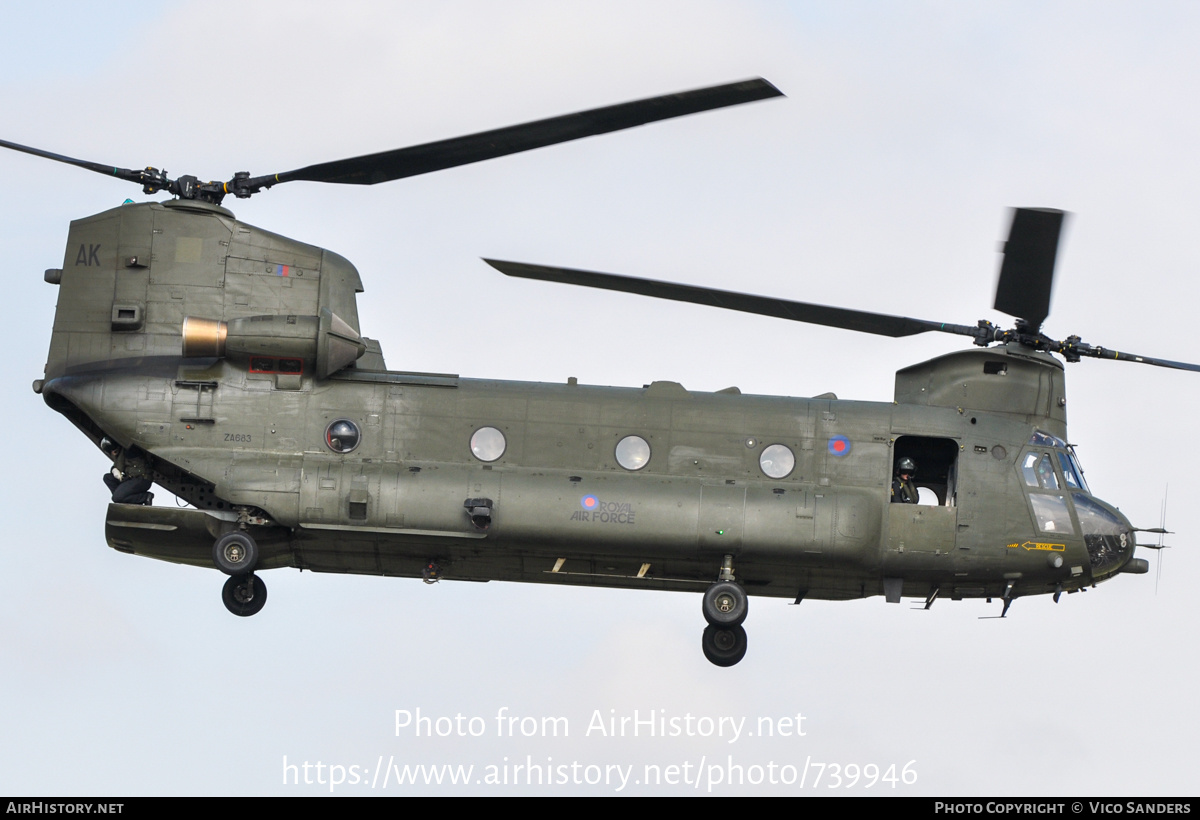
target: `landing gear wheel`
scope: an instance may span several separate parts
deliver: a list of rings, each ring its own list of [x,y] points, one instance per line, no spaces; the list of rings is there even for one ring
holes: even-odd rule
[[[702,607],[704,617],[710,625],[726,628],[742,624],[747,616],[748,604],[746,593],[740,585],[731,581],[721,581],[711,585],[703,596]]]
[[[247,617],[258,613],[265,605],[267,598],[267,590],[264,582],[253,573],[231,577],[225,582],[222,592],[222,600],[227,609],[233,614],[243,617]]]
[[[702,638],[702,647],[705,657],[713,664],[722,667],[728,667],[737,664],[746,654],[748,642],[746,631],[742,626],[723,627],[709,624],[705,629]]]
[[[213,549],[213,559],[216,566],[223,572],[232,576],[242,575],[252,572],[257,565],[259,553],[254,539],[244,532],[239,531],[228,533],[220,537],[215,543]]]

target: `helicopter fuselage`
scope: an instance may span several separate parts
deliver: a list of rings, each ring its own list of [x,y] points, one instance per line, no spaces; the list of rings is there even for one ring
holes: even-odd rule
[[[1057,438],[1018,420],[953,408],[691,392],[670,381],[633,389],[475,380],[451,376],[351,369],[294,391],[276,388],[275,374],[250,372],[226,361],[198,362],[166,357],[93,372],[78,371],[47,382],[42,391],[55,405],[104,424],[103,433],[143,459],[155,482],[193,502],[199,511],[163,510],[163,522],[211,520],[196,539],[181,539],[152,528],[155,508],[112,505],[108,541],[117,549],[211,567],[211,534],[236,521],[235,510],[252,509],[264,532],[262,566],[418,577],[432,560],[445,578],[573,583],[660,589],[703,589],[729,554],[741,581],[753,595],[834,599],[865,597],[899,589],[905,596],[1012,597],[1087,586],[1120,567],[1091,561],[1077,507],[1088,496],[1069,452]],[[918,483],[929,504],[890,504],[893,465],[900,453],[917,458]],[[357,426],[360,440],[351,452],[335,453],[326,442],[329,425],[342,420]],[[647,443],[646,456],[633,470],[620,466],[617,448],[631,436]],[[496,431],[501,442],[483,461],[471,448],[479,430]],[[487,510],[486,527],[472,521],[470,500]],[[1063,512],[1057,517],[1041,513],[1047,501]],[[763,458],[769,447],[780,454],[777,465]],[[1131,532],[1122,548],[1122,558],[1132,553]]]
[[[742,395],[737,388],[699,394],[671,381],[632,388],[494,381],[387,370],[379,343],[359,335],[355,294],[363,289],[356,269],[341,256],[240,223],[224,208],[199,202],[128,205],[73,223],[62,269],[46,273],[61,288],[46,375],[34,388],[114,460],[114,482],[153,482],[193,505],[188,509],[113,502],[107,518],[107,543],[119,551],[226,571],[225,605],[242,616],[261,609],[266,590],[251,571],[288,566],[317,571],[480,581],[497,580],[705,592],[705,653],[720,666],[738,662],[745,650],[745,594],[801,599],[990,598],[1076,591],[1122,571],[1144,572],[1127,519],[1090,495],[1066,437],[1064,369],[1054,356],[1015,344],[952,353],[899,371],[893,403]],[[900,458],[915,460],[922,504],[892,504],[892,481]]]

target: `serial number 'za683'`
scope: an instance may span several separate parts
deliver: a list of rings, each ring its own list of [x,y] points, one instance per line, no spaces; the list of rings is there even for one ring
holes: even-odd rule
[[[251,434],[235,433],[224,433],[224,439],[226,442],[249,443],[252,441]]]

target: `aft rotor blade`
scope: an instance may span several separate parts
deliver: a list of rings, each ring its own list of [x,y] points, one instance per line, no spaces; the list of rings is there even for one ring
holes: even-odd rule
[[[569,284],[685,302],[892,337],[903,337],[931,331],[938,331],[978,337],[981,328],[940,323],[904,317],[792,301],[781,299],[619,275],[488,259],[483,260],[507,276]]]
[[[112,166],[74,158],[0,139],[0,146],[21,152],[86,169],[109,176],[136,182],[141,182],[142,172]]]
[[[994,308],[1007,314],[1023,320],[1036,332],[1048,315],[1059,240],[1065,213],[1059,210],[1019,208],[1013,210],[1013,219],[1008,240],[1005,244],[1004,257],[997,286]]]
[[[635,101],[400,149],[319,164],[279,174],[270,180],[270,184],[300,180],[346,184],[369,185],[472,163],[564,142],[700,112],[783,95],[765,79],[750,80]]]

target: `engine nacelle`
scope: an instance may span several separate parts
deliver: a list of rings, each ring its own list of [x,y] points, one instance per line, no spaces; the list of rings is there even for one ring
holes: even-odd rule
[[[366,347],[361,338],[347,323],[326,308],[318,316],[270,315],[246,317],[225,321],[188,317],[183,321],[183,356],[187,358],[218,357],[245,359],[255,356],[302,360],[314,364],[317,378],[324,378],[353,363],[366,352]]]

